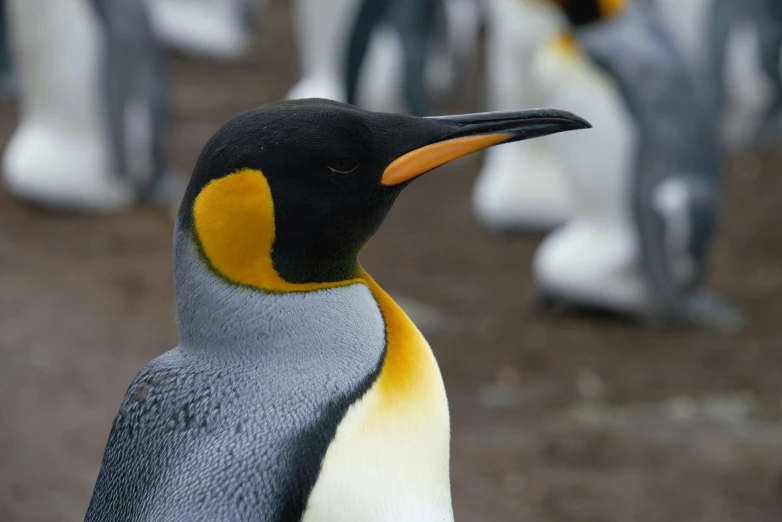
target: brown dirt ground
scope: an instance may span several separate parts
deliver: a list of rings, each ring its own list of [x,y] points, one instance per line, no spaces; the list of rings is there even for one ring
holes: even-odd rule
[[[386,288],[436,308],[442,317],[428,335],[443,370],[453,413],[452,473],[454,506],[459,521],[622,522],[779,522],[782,518],[782,224],[782,150],[737,158],[730,173],[728,206],[723,230],[713,257],[713,285],[747,311],[751,323],[743,333],[730,335],[694,329],[653,331],[625,322],[575,316],[549,317],[533,311],[530,261],[539,237],[491,235],[476,224],[469,207],[470,189],[481,158],[469,157],[419,181],[401,197],[385,226],[363,254],[363,263]],[[162,212],[144,208],[122,216],[97,218],[47,213],[0,194],[0,521],[81,521],[95,480],[110,424],[129,381],[148,361],[176,344],[171,277],[171,220]],[[296,76],[287,6],[275,0],[252,63],[222,64],[178,57],[173,61],[174,115],[172,138],[174,165],[189,172],[203,143],[224,120],[241,111],[281,97]],[[15,122],[15,109],[8,103],[0,105],[0,139],[7,140]],[[460,103],[458,110],[473,110],[477,104]]]

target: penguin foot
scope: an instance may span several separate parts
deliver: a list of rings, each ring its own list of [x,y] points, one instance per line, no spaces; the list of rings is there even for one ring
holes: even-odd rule
[[[534,311],[540,313],[558,315],[564,315],[571,309],[570,305],[562,298],[546,291],[537,291],[533,296],[531,300],[531,306]]]
[[[570,300],[546,291],[538,291],[533,297],[531,301],[531,306],[534,311],[538,313],[552,315],[560,317],[572,317],[598,321],[602,321],[623,323],[632,321],[632,317],[628,314],[607,307],[592,303],[587,303]]]
[[[732,304],[715,294],[701,290],[686,298],[681,315],[683,320],[689,324],[710,328],[726,332],[735,332],[741,330],[747,324],[744,314]]]
[[[554,307],[556,300],[552,295],[542,291],[536,291],[530,300],[530,306],[532,310],[538,313],[551,313]]]

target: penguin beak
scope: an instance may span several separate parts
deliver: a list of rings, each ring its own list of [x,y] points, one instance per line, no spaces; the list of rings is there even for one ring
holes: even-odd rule
[[[419,148],[411,151],[394,160],[386,169],[381,179],[381,185],[392,186],[402,184],[456,159],[496,145],[529,139],[572,130],[591,128],[591,124],[578,116],[566,111],[551,109],[533,109],[520,111],[482,113],[452,116],[426,118],[422,119],[434,123],[443,122],[452,127],[452,131],[442,136],[442,127],[438,125],[437,130],[442,137]]]

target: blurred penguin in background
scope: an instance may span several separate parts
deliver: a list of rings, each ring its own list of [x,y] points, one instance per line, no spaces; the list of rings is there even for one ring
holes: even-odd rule
[[[722,191],[722,160],[716,122],[703,86],[665,30],[645,4],[619,0],[609,2],[593,0],[552,0],[565,12],[572,26],[573,64],[586,69],[586,59],[592,63],[593,85],[567,91],[572,98],[565,108],[590,107],[602,86],[604,106],[617,92],[623,104],[613,107],[614,114],[595,121],[595,134],[587,146],[578,147],[575,140],[560,144],[559,154],[566,159],[580,213],[571,223],[547,237],[536,255],[534,270],[545,299],[640,315],[657,324],[697,324],[723,329],[736,329],[743,323],[739,311],[704,288],[708,248],[715,231]],[[608,191],[588,189],[596,177],[602,177]],[[552,87],[568,79],[561,77],[549,81]]]
[[[409,112],[417,116],[427,116],[430,111],[430,105],[428,89],[426,82],[426,63],[430,49],[429,42],[435,28],[436,9],[442,3],[431,0],[362,0],[348,45],[346,75],[347,102],[354,105],[358,103],[357,93],[361,70],[373,32],[385,21],[397,30],[403,49],[403,80],[402,91]]]
[[[647,0],[689,60],[694,72],[704,75],[705,87],[720,122],[722,139],[729,149],[735,151],[758,145],[768,145],[782,140],[782,75],[780,71],[782,40],[782,3],[777,0],[692,0],[686,3],[675,0]]]
[[[5,150],[2,165],[4,181],[13,195],[45,206],[83,211],[111,212],[124,210],[140,202],[175,203],[185,185],[177,186],[176,179],[166,176],[165,124],[167,111],[166,100],[167,89],[162,51],[149,22],[146,0],[7,0],[11,48],[20,83],[20,121]]]
[[[471,55],[476,46],[481,17],[480,5],[474,0],[362,0],[348,42],[346,64],[347,102],[370,109],[426,116],[433,112],[433,99],[440,99],[463,92]]]
[[[545,138],[531,142],[519,142],[488,150],[485,154],[483,166],[475,185],[472,198],[475,214],[484,226],[497,231],[548,231],[562,224],[571,217],[572,207],[569,190],[563,176],[561,162],[551,149],[551,139]],[[546,41],[564,24],[561,15],[553,5],[535,0],[488,0],[485,5],[487,17],[485,56],[486,103],[488,110],[513,110],[522,107],[538,107],[546,105],[541,85],[531,72],[533,58]]]
[[[301,73],[301,78],[287,94],[286,99],[321,98],[344,102],[347,98],[344,76],[344,68],[345,54],[351,28],[361,0],[292,0],[292,12]]]
[[[293,4],[296,33],[301,60],[302,78],[287,95],[288,99],[319,97],[348,102],[375,111],[410,113],[420,115],[430,114],[433,97],[440,98],[458,91],[463,84],[470,55],[475,49],[480,18],[477,1],[473,0],[298,0]]]
[[[154,0],[149,3],[150,14],[155,30],[165,44],[189,54],[224,60],[240,60],[246,58],[251,44],[253,30],[269,0]]]
[[[545,93],[541,104],[560,103],[569,109],[583,108],[595,124],[591,134],[569,141],[549,140],[549,155],[557,160],[572,200],[571,219],[546,237],[534,257],[534,275],[544,293],[564,296],[573,302],[636,311],[647,298],[637,244],[638,236],[632,215],[630,197],[633,179],[634,160],[638,142],[635,122],[616,82],[609,74],[592,61],[569,28],[562,27],[556,34],[552,34],[533,56],[527,74]]]
[[[723,118],[725,139],[732,149],[741,149],[756,145],[768,145],[782,140],[782,73],[781,69],[782,31],[782,8],[777,0],[750,0],[742,2],[734,2],[727,0],[712,0],[707,40],[709,53],[708,57],[714,90],[713,97],[715,108]]]

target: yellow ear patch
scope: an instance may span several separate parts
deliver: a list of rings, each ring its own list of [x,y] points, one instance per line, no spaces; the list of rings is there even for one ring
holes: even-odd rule
[[[617,14],[626,7],[627,0],[598,0],[598,7],[602,18],[608,18],[613,16]]]
[[[193,215],[195,232],[205,255],[213,268],[226,278],[235,283],[271,291],[309,291],[351,284],[361,281],[357,279],[338,282],[296,284],[285,281],[274,268],[271,255],[275,237],[275,224],[274,205],[270,188],[265,176],[259,170],[243,169],[227,176],[210,181],[201,191],[194,202]]]

